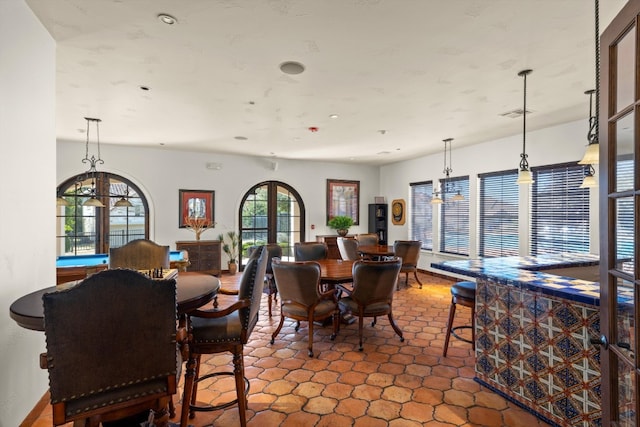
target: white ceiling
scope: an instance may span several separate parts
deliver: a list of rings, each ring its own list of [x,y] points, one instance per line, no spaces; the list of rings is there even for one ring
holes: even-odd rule
[[[500,114],[523,107],[523,80],[517,73],[526,68],[534,69],[527,82],[527,131],[580,119],[585,119],[585,146],[589,100],[584,91],[595,88],[594,1],[581,0],[25,0],[57,41],[57,139],[86,141],[86,117],[101,118],[100,143],[148,146],[294,159],[307,159],[382,164],[442,151],[444,138],[453,138],[453,148],[522,133],[522,118],[506,118]],[[601,32],[626,2],[621,0],[600,0],[600,28]],[[298,61],[307,68],[303,74],[287,75],[278,68],[283,61]],[[156,19],[161,12],[175,16],[179,23],[169,26]]]

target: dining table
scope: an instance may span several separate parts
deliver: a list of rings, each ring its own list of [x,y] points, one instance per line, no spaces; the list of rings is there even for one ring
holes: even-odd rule
[[[175,276],[176,287],[177,314],[181,316],[214,300],[220,288],[220,280],[214,276],[197,272],[180,272]],[[48,293],[60,291],[81,282],[81,279],[60,285],[51,286],[27,294],[14,301],[10,307],[10,317],[20,326],[27,329],[38,331],[44,331],[44,310],[42,296]]]
[[[321,270],[321,275],[320,279],[321,283],[332,285],[351,282],[353,281],[352,268],[355,261],[351,260],[333,259],[323,259],[316,261],[320,264]]]
[[[358,253],[362,256],[376,259],[381,257],[388,256],[393,256],[395,253],[393,245],[363,245],[357,247]]]

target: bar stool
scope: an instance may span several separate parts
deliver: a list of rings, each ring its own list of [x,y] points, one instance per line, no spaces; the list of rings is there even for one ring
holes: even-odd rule
[[[452,299],[449,312],[446,335],[443,352],[443,357],[447,355],[448,346],[451,335],[463,341],[471,343],[474,350],[475,350],[475,330],[474,326],[475,320],[475,305],[476,283],[471,281],[461,281],[452,285],[451,288]],[[467,325],[452,327],[457,304],[471,308],[471,325]],[[470,340],[457,335],[456,331],[460,329],[465,329],[470,327],[472,331],[472,339]]]

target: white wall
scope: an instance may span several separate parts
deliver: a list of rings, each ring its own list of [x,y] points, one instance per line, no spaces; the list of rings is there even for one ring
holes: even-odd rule
[[[477,258],[478,214],[478,200],[479,186],[477,174],[518,168],[522,146],[522,134],[509,137],[457,149],[453,140],[452,157],[453,177],[469,175],[470,182],[470,258]],[[587,145],[586,135],[588,128],[587,117],[583,120],[527,133],[527,151],[529,162],[532,167],[581,160]],[[394,199],[406,199],[408,211],[410,210],[410,192],[409,183],[432,180],[436,182],[443,177],[443,152],[436,154],[381,167],[380,172],[380,193],[390,201]],[[429,270],[431,263],[455,257],[438,253],[437,247],[439,208],[434,212],[434,251],[422,251],[419,268]],[[599,253],[598,219],[598,189],[594,187],[591,191],[591,252],[595,254]],[[529,193],[521,191],[520,216],[521,255],[525,253],[528,242],[528,219]],[[390,225],[389,241],[408,237],[410,221],[409,217],[403,226]],[[530,186],[520,186],[520,188],[528,190]]]
[[[243,196],[254,185],[267,180],[275,180],[287,183],[299,192],[306,209],[306,241],[315,240],[316,235],[336,233],[326,226],[326,179],[360,180],[360,224],[349,229],[351,233],[366,232],[368,227],[367,214],[368,205],[379,193],[379,167],[319,162],[278,160],[278,168],[274,171],[271,167],[272,159],[244,156],[178,151],[156,148],[127,147],[101,144],[101,149],[104,165],[99,166],[99,170],[116,173],[129,179],[141,188],[149,200],[152,220],[150,238],[160,244],[168,245],[175,249],[175,240],[191,240],[195,237],[191,231],[178,228],[178,189],[215,190],[215,214],[216,228],[203,234],[201,239],[215,239],[218,234],[231,230],[238,230],[238,209]],[[84,143],[59,142],[57,154],[57,184],[82,172],[85,165],[80,162],[85,153]],[[222,170],[208,170],[205,165],[210,162],[222,164]],[[104,133],[110,123],[102,121],[100,132]],[[79,126],[83,127],[83,117],[78,117]]]
[[[48,387],[47,371],[39,369],[39,354],[45,351],[44,333],[25,330],[9,318],[9,305],[19,296],[55,283],[55,247],[51,237],[55,231],[55,122],[55,45],[51,37],[22,0],[0,0],[0,143],[3,161],[0,170],[0,198],[2,205],[0,212],[0,265],[3,283],[0,287],[0,311],[4,316],[0,326],[0,427],[18,426]]]

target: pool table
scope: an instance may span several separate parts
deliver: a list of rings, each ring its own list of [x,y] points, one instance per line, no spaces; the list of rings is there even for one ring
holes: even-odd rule
[[[109,262],[109,258],[108,254],[85,254],[87,255],[63,256],[58,256],[56,260],[56,283],[59,284],[75,280],[83,279],[88,275],[108,268]],[[181,271],[185,269],[188,264],[188,260],[184,260],[182,251],[170,251],[170,268],[175,268]]]

